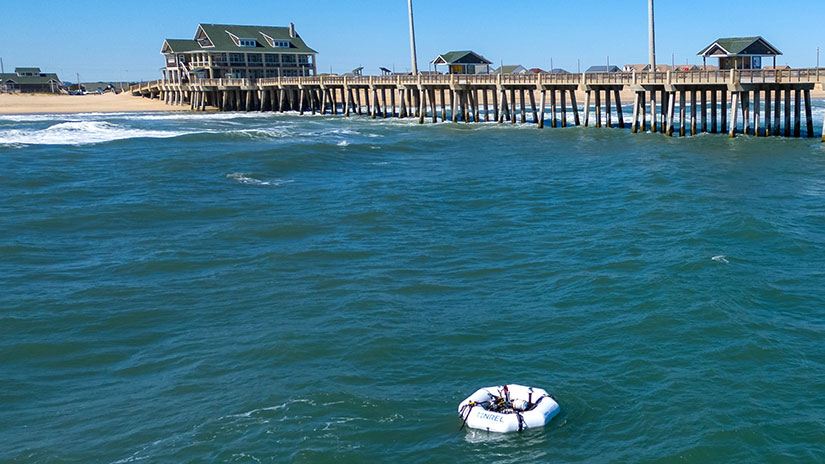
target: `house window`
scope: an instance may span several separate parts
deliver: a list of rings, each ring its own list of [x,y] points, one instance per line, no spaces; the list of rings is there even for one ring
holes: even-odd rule
[[[247,61],[250,67],[251,66],[260,66],[262,63],[262,55],[260,54],[248,54],[247,57]]]
[[[240,47],[253,48],[257,47],[257,41],[254,39],[238,39],[239,45]]]
[[[265,60],[266,64],[277,64],[279,61],[279,56],[276,54],[266,54],[265,56]]]
[[[309,59],[308,55],[299,55],[298,58],[298,62],[302,64],[308,64],[309,60]]]
[[[296,56],[294,55],[282,55],[282,62],[286,64],[292,64],[296,63]]]
[[[273,40],[272,44],[274,48],[290,48],[290,42],[286,40]]]
[[[265,76],[268,78],[278,77],[278,73],[277,69],[267,69],[265,72]]]
[[[244,54],[236,53],[230,53],[229,56],[229,60],[231,64],[243,64],[245,63]]]

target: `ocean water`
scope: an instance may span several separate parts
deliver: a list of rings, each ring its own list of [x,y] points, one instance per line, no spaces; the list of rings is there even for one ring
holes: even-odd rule
[[[825,145],[816,140],[702,135],[683,139],[612,129],[575,128],[538,130],[533,126],[438,124],[359,118],[258,114],[153,114],[0,116],[0,462],[42,463],[321,462],[513,462],[823,462],[825,454]],[[561,404],[561,413],[546,427],[508,436],[459,430],[458,403],[479,387],[515,382],[548,389]]]

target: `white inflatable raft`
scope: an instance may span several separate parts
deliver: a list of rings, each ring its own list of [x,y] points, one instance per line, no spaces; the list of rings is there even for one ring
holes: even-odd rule
[[[508,385],[481,388],[461,402],[458,408],[459,415],[467,427],[501,433],[512,432],[520,432],[529,428],[542,427],[558,414],[560,407],[553,397],[543,389],[512,384]]]

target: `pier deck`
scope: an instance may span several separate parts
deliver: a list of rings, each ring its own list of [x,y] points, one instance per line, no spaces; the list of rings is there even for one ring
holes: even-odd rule
[[[416,117],[422,124],[428,119],[446,121],[527,123],[527,113],[532,113],[532,121],[539,127],[545,127],[549,99],[550,127],[568,126],[568,111],[572,113],[574,126],[581,124],[580,109],[576,101],[576,91],[585,92],[584,126],[613,127],[612,116],[616,114],[618,127],[625,127],[620,90],[634,91],[633,114],[630,124],[632,132],[648,130],[673,135],[677,121],[675,110],[679,108],[678,127],[679,135],[726,132],[732,137],[737,134],[801,136],[803,107],[807,137],[814,137],[810,91],[825,86],[825,70],[819,69],[586,73],[580,74],[397,75],[389,76],[326,76],[249,79],[201,79],[187,84],[161,80],[132,85],[132,95],[161,99],[170,105],[188,105],[193,110],[205,110],[208,106],[223,111],[291,111],[319,113],[368,114],[371,118]]]

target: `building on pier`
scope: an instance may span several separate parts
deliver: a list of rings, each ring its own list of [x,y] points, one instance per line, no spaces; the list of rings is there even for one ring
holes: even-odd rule
[[[37,92],[42,93],[63,93],[67,91],[67,87],[59,78],[56,73],[43,73],[40,68],[35,67],[29,68],[17,67],[14,73],[4,73],[0,74],[0,89],[10,92],[33,93]]]
[[[182,83],[192,82],[200,78],[258,78],[296,76],[303,77],[316,75],[316,51],[310,48],[297,33],[293,23],[286,27],[254,26],[208,24],[199,24],[193,40],[165,39],[161,52],[165,57],[166,65],[163,69],[164,80]]]
[[[446,65],[448,68],[448,74],[489,74],[492,62],[480,55],[472,51],[453,51],[439,55],[431,62],[437,71],[439,65]]]
[[[707,57],[719,58],[719,70],[740,69],[762,69],[762,57],[772,57],[774,67],[776,63],[776,56],[783,54],[761,37],[751,37],[720,38],[696,54],[703,57],[703,65],[707,64]]]

